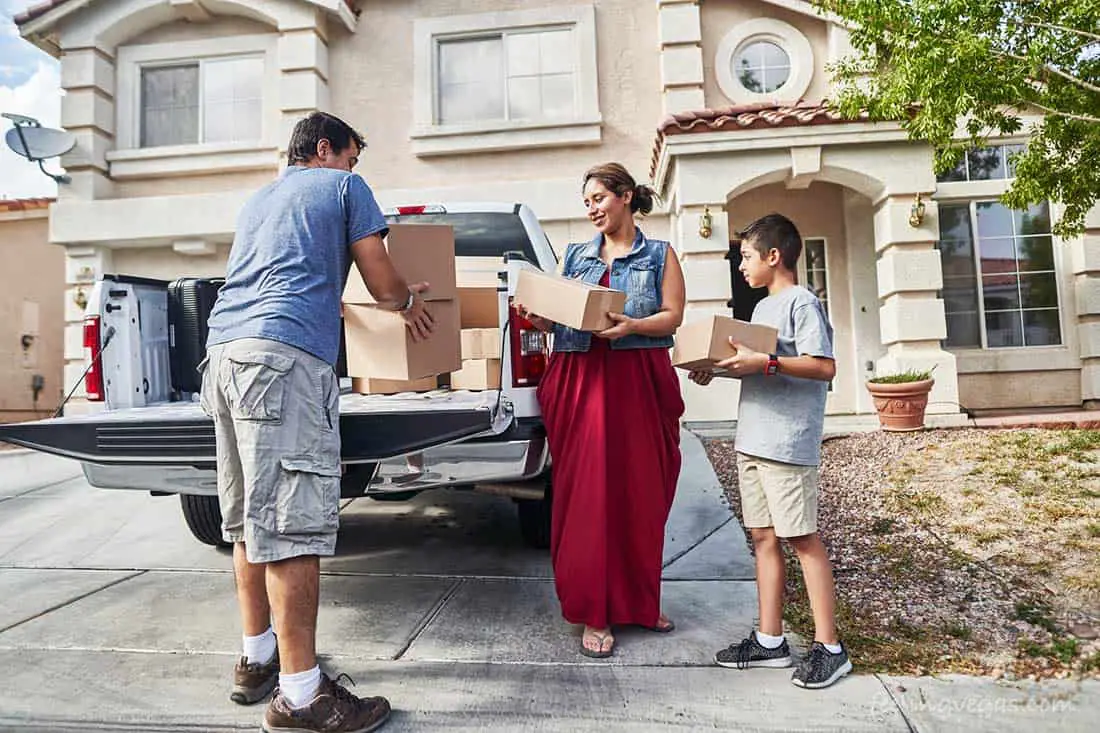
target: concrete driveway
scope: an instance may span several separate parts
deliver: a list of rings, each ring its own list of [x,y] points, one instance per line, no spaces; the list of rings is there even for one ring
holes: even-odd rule
[[[560,620],[547,554],[522,547],[509,499],[441,491],[401,504],[358,499],[344,508],[337,557],[324,561],[318,645],[324,668],[352,676],[357,692],[388,695],[397,710],[387,730],[610,731],[819,729],[893,731],[951,729],[959,711],[916,708],[901,680],[855,675],[824,694],[791,687],[788,670],[726,671],[710,665],[713,651],[751,629],[756,610],[751,558],[697,438],[684,433],[685,466],[667,535],[663,606],[679,627],[669,636],[621,629],[616,654],[610,661],[588,660],[578,654],[579,630]],[[0,655],[7,662],[0,692],[0,729],[191,731],[257,729],[263,706],[241,708],[227,701],[229,678],[240,646],[229,554],[197,544],[186,529],[175,498],[91,489],[72,462],[35,454],[0,454]],[[1057,729],[1079,730],[1100,708],[1074,704]],[[1019,720],[1022,729],[1040,728],[1051,712],[1035,709]],[[930,679],[920,689],[920,700],[948,698]],[[1005,730],[1007,718],[993,714],[989,729]]]

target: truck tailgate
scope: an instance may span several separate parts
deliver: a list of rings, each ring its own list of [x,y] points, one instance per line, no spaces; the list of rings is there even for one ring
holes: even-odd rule
[[[108,465],[179,465],[212,467],[216,461],[213,423],[195,403],[170,403],[30,422],[0,425],[0,439],[14,444],[83,461]],[[340,424],[343,462],[354,463],[384,460],[477,436],[499,434],[509,427],[513,418],[510,403],[500,399],[499,392],[437,391],[428,393],[389,396],[346,394],[340,400]]]

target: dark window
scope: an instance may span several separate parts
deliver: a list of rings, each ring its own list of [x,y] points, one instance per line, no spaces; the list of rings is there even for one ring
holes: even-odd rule
[[[386,216],[389,223],[445,224],[454,227],[456,257],[488,257],[499,259],[507,252],[521,252],[531,264],[539,265],[538,258],[521,219],[517,214],[502,212],[473,212],[469,213],[432,213]]]

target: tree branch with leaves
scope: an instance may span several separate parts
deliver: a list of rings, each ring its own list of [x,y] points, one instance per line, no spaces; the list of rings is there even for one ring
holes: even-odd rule
[[[1070,237],[1084,230],[1085,216],[1100,198],[1100,3],[1095,0],[813,0],[819,8],[840,18],[849,28],[855,54],[831,66],[839,90],[833,103],[844,117],[900,121],[912,139],[927,142],[936,150],[936,173],[954,169],[967,148],[984,146],[990,138],[1026,134],[1029,146],[1014,160],[1015,178],[1003,202],[1019,209],[1046,199],[1062,204],[1065,210],[1054,232]]]

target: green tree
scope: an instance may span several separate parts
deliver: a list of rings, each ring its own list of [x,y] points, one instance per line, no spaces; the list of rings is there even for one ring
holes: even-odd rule
[[[1086,214],[1100,197],[1100,0],[813,0],[820,8],[838,16],[850,26],[854,56],[831,67],[840,90],[834,102],[844,117],[855,118],[863,114],[874,120],[900,120],[912,139],[924,141],[936,148],[936,173],[953,169],[967,147],[981,147],[991,137],[1027,131],[1031,136],[1027,148],[1014,159],[1016,180],[1002,202],[1017,209],[1047,199],[1065,204],[1065,211],[1054,232],[1067,237],[1082,232]],[[955,139],[960,123],[970,139]]]

